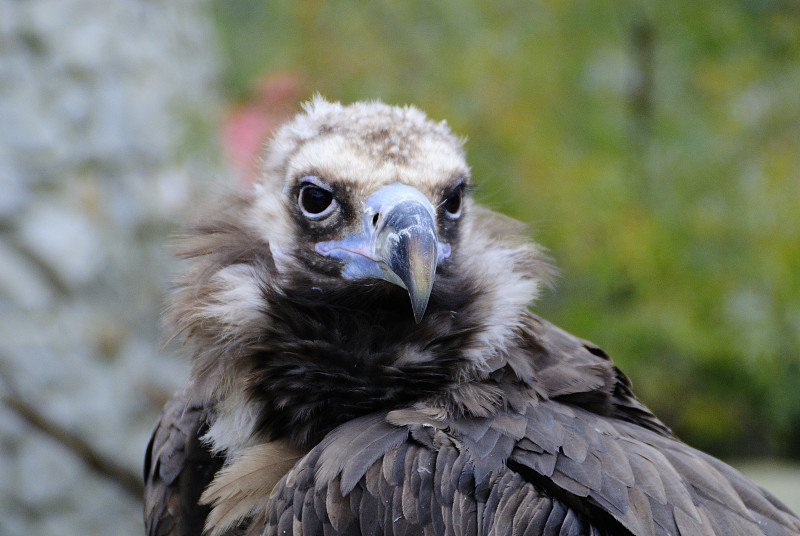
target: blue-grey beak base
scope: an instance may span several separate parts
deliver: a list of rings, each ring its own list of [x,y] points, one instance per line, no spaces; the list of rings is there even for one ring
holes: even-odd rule
[[[423,318],[433,286],[437,264],[450,255],[450,245],[438,242],[435,213],[432,205],[422,193],[410,186],[396,183],[380,189],[367,199],[362,220],[362,232],[352,234],[341,240],[316,243],[316,251],[323,255],[344,260],[342,275],[351,279],[380,278],[408,290],[415,320],[418,324]]]

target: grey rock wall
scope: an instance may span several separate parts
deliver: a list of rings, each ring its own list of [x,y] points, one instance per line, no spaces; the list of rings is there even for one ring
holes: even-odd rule
[[[160,352],[158,320],[173,263],[165,247],[168,235],[211,183],[224,181],[214,137],[221,107],[218,97],[213,29],[202,2],[185,0],[0,0],[0,374],[0,395],[13,391],[38,407],[43,414],[139,474],[145,445],[161,402],[185,379],[187,364],[171,350]],[[0,403],[0,535],[142,534],[140,501],[114,483],[90,471],[79,458]]]

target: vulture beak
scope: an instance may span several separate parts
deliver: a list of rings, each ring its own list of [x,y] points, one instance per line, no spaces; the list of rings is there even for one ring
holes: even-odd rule
[[[435,210],[425,195],[413,187],[395,182],[378,190],[366,200],[361,231],[350,235],[341,240],[316,243],[316,250],[319,254],[340,259],[346,262],[341,274],[350,279],[379,278],[407,289],[410,297],[414,318],[417,323],[422,321],[433,286],[437,264],[450,255],[450,245],[438,241]]]

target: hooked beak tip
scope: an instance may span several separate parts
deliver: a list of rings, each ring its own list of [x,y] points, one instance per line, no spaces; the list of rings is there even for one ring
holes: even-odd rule
[[[409,291],[415,323],[419,324],[423,319],[429,299],[429,293],[419,293],[416,295],[411,291]]]
[[[417,229],[417,232],[404,233],[398,240],[388,263],[390,269],[403,283],[409,294],[415,322],[419,324],[422,320],[428,304],[434,281],[437,264],[437,241],[434,233],[427,229]]]

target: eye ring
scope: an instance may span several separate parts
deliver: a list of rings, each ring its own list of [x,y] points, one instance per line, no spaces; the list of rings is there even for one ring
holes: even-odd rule
[[[442,206],[445,212],[449,217],[454,219],[459,217],[462,211],[463,205],[464,184],[460,184],[445,196],[440,206]]]
[[[304,179],[298,193],[297,203],[300,210],[306,218],[316,220],[322,219],[333,213],[338,205],[334,197],[332,192],[315,177],[304,177]]]

